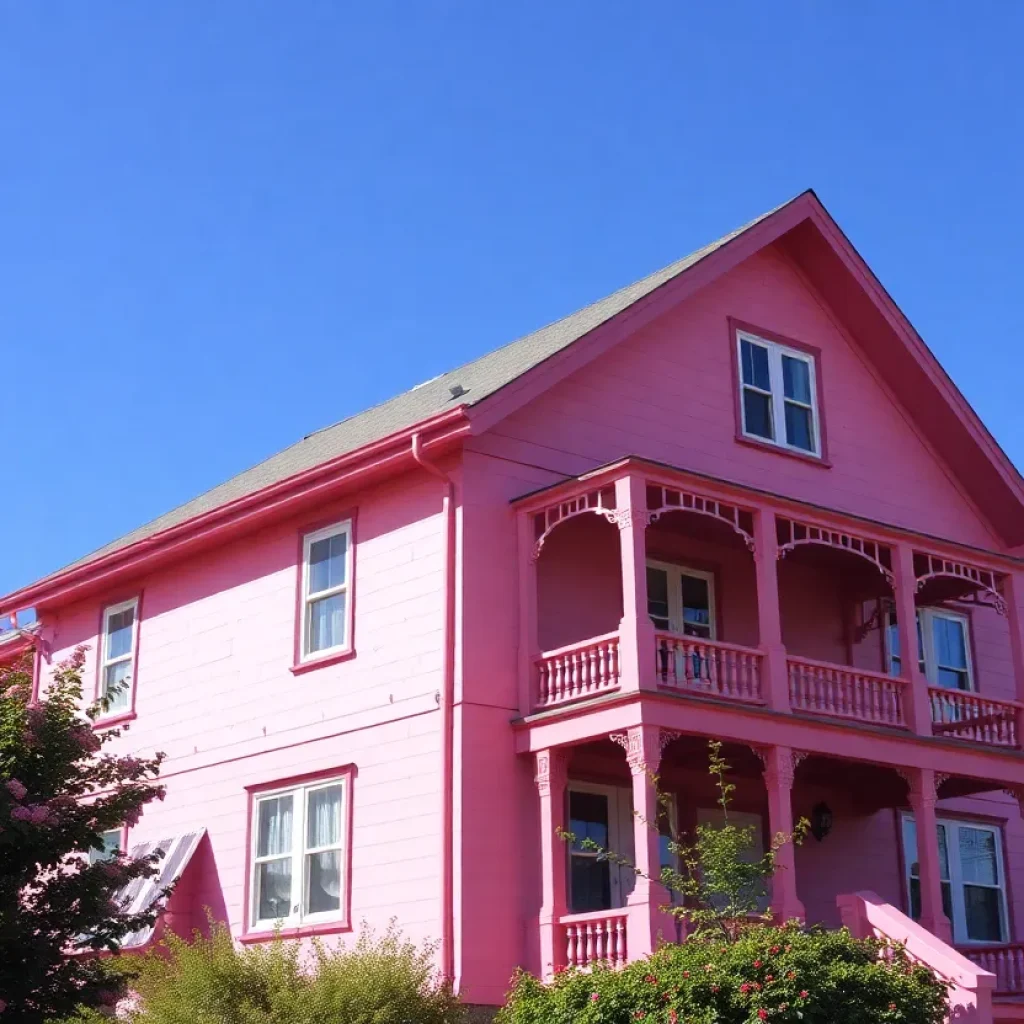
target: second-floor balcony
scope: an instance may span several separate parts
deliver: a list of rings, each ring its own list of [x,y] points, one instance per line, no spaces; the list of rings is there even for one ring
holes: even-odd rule
[[[961,551],[943,543],[632,460],[520,500],[522,642],[521,707],[524,717],[637,690],[767,709],[787,714],[1003,748],[1019,748],[1022,740],[1020,581],[1014,561],[996,555]]]

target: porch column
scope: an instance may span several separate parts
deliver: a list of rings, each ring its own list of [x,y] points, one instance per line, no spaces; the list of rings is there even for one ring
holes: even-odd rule
[[[623,615],[620,625],[620,658],[621,686],[622,690],[656,689],[656,666],[655,632],[648,613],[646,574],[646,540],[645,535],[647,520],[645,479],[642,475],[631,473],[615,481],[616,521],[619,527],[622,577]]]
[[[915,597],[917,584],[913,561],[913,548],[903,543],[892,546],[895,600],[898,623],[898,632],[901,657],[901,676],[906,682],[904,694],[903,709],[909,728],[917,735],[932,736],[932,720],[927,681],[919,668]]]
[[[625,746],[632,779],[634,842],[634,859],[637,875],[634,887],[626,902],[629,911],[627,938],[629,958],[633,960],[655,950],[663,933],[667,937],[671,934],[663,924],[665,916],[661,909],[669,904],[667,890],[661,882],[660,841],[656,776],[661,760],[661,729],[651,726],[634,726],[627,733],[614,735],[612,739]]]
[[[1010,635],[1011,650],[1015,681],[1015,699],[1022,705],[1016,712],[1016,743],[1018,747],[1024,746],[1024,574],[1017,572],[1006,573],[1002,581],[1003,596],[1006,602],[1006,613]]]
[[[768,706],[776,710],[789,712],[790,707],[786,651],[783,643],[778,585],[778,560],[779,554],[774,513],[770,509],[760,508],[754,516],[755,565],[758,614],[759,645],[764,654],[764,669],[762,679],[762,692]]]
[[[952,931],[950,923],[943,910],[936,816],[936,783],[934,770],[928,769],[909,769],[909,798],[915,821],[921,902],[920,924],[947,943],[952,943]]]
[[[517,517],[519,576],[519,660],[518,693],[520,714],[526,716],[532,711],[536,701],[537,675],[537,661],[539,653],[537,602],[537,579],[536,562],[533,556],[534,541],[533,526],[533,514],[520,512]]]
[[[536,783],[539,795],[540,819],[542,902],[539,915],[540,947],[542,974],[546,975],[565,964],[566,951],[558,920],[567,913],[566,857],[565,844],[558,834],[558,829],[565,829],[566,817],[567,758],[564,748],[550,748],[536,752]]]
[[[763,749],[761,753],[764,766],[764,780],[767,792],[770,841],[780,834],[788,836],[793,832],[792,792],[795,771],[794,753],[790,747],[772,746]],[[775,919],[781,922],[805,918],[805,909],[797,894],[794,844],[788,840],[776,852],[776,870],[772,880],[771,910]]]

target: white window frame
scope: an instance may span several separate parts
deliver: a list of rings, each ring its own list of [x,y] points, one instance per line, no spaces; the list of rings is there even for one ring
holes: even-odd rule
[[[771,341],[746,331],[738,330],[736,334],[736,352],[739,394],[739,411],[742,435],[752,440],[808,456],[821,458],[821,419],[818,400],[816,359],[812,354]],[[743,396],[745,389],[771,398],[772,439],[747,430]],[[785,406],[787,402],[810,411],[814,446],[811,450],[789,443],[785,436]],[[802,362],[808,366],[811,403],[807,404],[785,396],[782,363],[783,355]],[[743,341],[767,350],[770,391],[743,382]]]
[[[1007,881],[1003,858],[1002,827],[967,819],[940,817],[936,819],[936,824],[945,828],[953,917],[951,921],[954,944],[975,946],[998,945],[1007,941],[1009,932]],[[995,840],[994,844],[997,872],[999,881],[997,885],[989,886],[974,882],[964,883],[961,869],[959,839],[957,830],[962,827],[993,833]],[[998,890],[1000,895],[1000,909],[999,918],[1001,935],[998,940],[971,940],[967,934],[967,922],[963,890],[965,883]],[[912,862],[907,850],[905,826],[907,822],[915,823],[912,813],[904,813],[901,818],[900,840],[904,864],[904,876],[908,916],[911,912],[910,899]],[[917,843],[922,840],[917,832]],[[938,853],[938,840],[936,836],[935,840]]]
[[[87,858],[89,865],[109,859],[111,853],[122,851],[123,835],[123,829],[112,829],[103,831],[100,835],[104,842],[104,850],[98,850],[94,848],[90,848],[88,852]],[[116,836],[117,840],[116,847],[109,848],[106,841],[106,836]]]
[[[346,921],[349,885],[348,848],[349,836],[349,776],[343,775],[333,778],[319,779],[303,784],[289,785],[254,793],[251,807],[250,830],[251,835],[249,872],[250,902],[249,913],[250,931],[269,931],[275,929],[279,921],[287,927],[309,926]],[[283,859],[284,854],[258,856],[260,805],[267,800],[290,795],[293,799],[292,837],[291,913],[283,918],[270,920],[259,918],[258,865],[268,861]],[[306,866],[308,854],[338,850],[340,866],[340,894],[338,910],[307,913],[303,910],[306,897]],[[308,796],[311,792],[339,786],[342,790],[340,814],[340,838],[336,845],[306,848]]]
[[[128,663],[131,669],[127,678],[128,685],[125,691],[125,705],[109,709],[103,717],[114,717],[131,712],[134,704],[135,678],[134,680],[135,659],[138,642],[139,618],[139,597],[134,597],[130,599],[104,608],[102,622],[102,635],[100,639],[100,656],[98,690],[97,695],[100,699],[106,695],[106,685],[107,669],[111,666],[122,663]],[[133,609],[133,617],[130,649],[127,654],[112,658],[108,657],[108,650],[110,634],[110,618],[129,609]]]
[[[571,781],[567,787],[566,810],[568,818],[570,796],[573,792],[604,796],[608,801],[608,851],[617,856],[632,861],[634,854],[634,843],[632,823],[632,794],[630,788],[575,781]],[[623,908],[635,882],[635,873],[626,866],[609,859],[611,909]],[[593,851],[574,851],[570,845],[567,851],[566,865],[568,905],[573,906],[571,859],[577,857],[598,859],[601,855]]]
[[[349,651],[351,647],[352,617],[353,613],[352,594],[353,541],[351,520],[345,520],[304,535],[303,540],[302,591],[300,613],[300,662],[307,663]],[[310,556],[312,545],[316,542],[343,534],[346,538],[345,579],[342,584],[314,593],[310,593]],[[345,612],[343,618],[343,639],[340,644],[314,651],[310,651],[311,631],[310,609],[313,603],[340,594],[345,594]]]
[[[971,648],[970,617],[965,614],[945,608],[931,607],[918,607],[917,618],[921,632],[921,645],[924,656],[924,674],[930,685],[939,687],[938,666],[935,653],[934,632],[932,626],[934,619],[943,619],[958,622],[963,629],[966,669],[968,686],[967,691],[952,691],[956,692],[976,692],[976,687]],[[884,634],[886,664],[888,673],[893,675],[893,657],[889,636],[892,625],[892,607],[891,603],[885,607]]]
[[[683,616],[682,591],[682,577],[687,576],[705,581],[708,587],[709,607],[709,638],[690,637],[694,640],[706,639],[713,641],[717,639],[715,583],[714,573],[695,569],[684,565],[647,559],[645,567],[666,572],[668,577],[668,605],[669,631],[683,636],[685,623]]]

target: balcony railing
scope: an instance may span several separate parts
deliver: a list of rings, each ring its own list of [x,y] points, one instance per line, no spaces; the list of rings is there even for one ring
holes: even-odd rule
[[[1019,996],[1024,995],[1024,942],[1003,945],[976,947],[961,947],[959,951],[974,963],[996,975],[994,994]]]
[[[759,650],[716,641],[712,641],[658,631],[656,635],[656,672],[659,685],[668,689],[751,703],[762,703],[762,655]]]
[[[996,746],[1018,747],[1017,716],[1020,706],[1017,702],[982,697],[976,693],[929,686],[929,698],[934,733]]]
[[[616,967],[624,965],[628,958],[627,939],[627,909],[613,910],[563,916],[559,922],[563,928],[566,945],[566,964],[571,967],[585,968],[599,962],[606,962]]]
[[[788,664],[790,702],[793,710],[830,717],[901,728],[906,726],[903,704],[904,683],[901,679],[878,673],[801,658],[789,657]]]
[[[619,639],[617,631],[541,654],[538,660],[536,675],[537,681],[536,708],[543,709],[594,696],[615,689],[619,683]]]

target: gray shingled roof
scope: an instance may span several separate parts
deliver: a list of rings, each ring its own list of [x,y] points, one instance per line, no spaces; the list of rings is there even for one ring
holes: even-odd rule
[[[548,359],[775,212],[780,206],[678,261],[566,317],[367,410],[315,432],[264,461],[67,566],[53,576],[113,552],[231,502],[404,429],[451,408],[476,405],[535,366]],[[449,389],[459,383],[466,393],[454,400]]]

